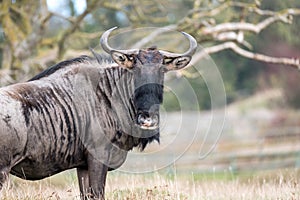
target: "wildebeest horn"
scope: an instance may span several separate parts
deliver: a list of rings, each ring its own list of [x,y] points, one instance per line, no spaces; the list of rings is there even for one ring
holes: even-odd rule
[[[108,42],[108,38],[111,32],[117,28],[118,27],[114,27],[104,32],[101,37],[100,42],[103,49],[105,51],[110,54],[111,54],[112,51],[115,51],[120,52],[127,55],[133,54],[137,54],[139,50],[137,49],[125,50],[121,50],[113,49],[113,48],[109,46]]]
[[[191,57],[195,52],[197,48],[197,40],[196,42],[195,38],[188,34],[184,32],[180,32],[189,40],[190,45],[189,49],[184,53],[180,54],[176,53],[171,53],[166,51],[160,50],[159,52],[163,55],[168,58],[174,58],[178,57],[187,56]]]
[[[166,51],[160,50],[159,52],[163,55],[168,58],[174,58],[184,56],[191,56],[195,53],[197,46],[197,41],[190,35],[184,32],[181,33],[188,39],[190,43],[190,47],[189,48],[186,52],[181,54],[168,52]],[[101,37],[100,42],[102,47],[106,52],[110,54],[113,51],[117,51],[128,55],[132,54],[136,54],[140,51],[138,49],[124,50],[120,50],[114,49],[108,45],[108,38],[111,32],[117,28],[118,27],[114,27],[110,29],[106,31],[105,31]]]

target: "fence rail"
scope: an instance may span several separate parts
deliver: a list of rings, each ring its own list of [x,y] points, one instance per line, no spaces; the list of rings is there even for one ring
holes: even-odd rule
[[[300,167],[300,127],[282,127],[278,128],[274,128],[262,131],[253,138],[249,139],[225,139],[220,141],[215,151],[205,159],[201,160],[193,161],[191,155],[190,158],[178,163],[179,168],[182,167],[182,169],[191,168],[201,171],[224,171],[229,170],[233,172],[237,172],[272,169],[285,168],[296,168]],[[194,156],[197,156],[195,152]]]

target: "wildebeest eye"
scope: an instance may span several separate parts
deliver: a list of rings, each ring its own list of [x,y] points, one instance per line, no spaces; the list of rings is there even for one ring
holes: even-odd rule
[[[164,64],[168,65],[169,64],[175,59],[169,58],[165,58],[164,60]]]
[[[130,68],[134,67],[133,66],[133,58],[127,55],[120,52],[115,51],[111,53],[112,59],[119,65],[123,67]]]

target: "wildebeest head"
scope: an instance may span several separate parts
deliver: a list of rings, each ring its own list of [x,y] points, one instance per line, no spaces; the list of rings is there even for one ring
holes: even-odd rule
[[[105,32],[102,36],[100,41],[103,49],[110,54],[113,60],[120,66],[128,69],[133,73],[134,81],[134,91],[133,100],[136,111],[136,117],[135,122],[141,129],[148,130],[159,129],[159,106],[163,100],[163,94],[164,74],[168,71],[182,69],[190,62],[192,56],[196,50],[197,46],[196,40],[188,34],[183,32],[184,36],[190,41],[190,48],[183,54],[172,53],[160,50],[155,47],[148,48],[143,50],[136,49],[126,50],[118,50],[111,48],[108,44],[108,38],[110,34],[116,27]]]

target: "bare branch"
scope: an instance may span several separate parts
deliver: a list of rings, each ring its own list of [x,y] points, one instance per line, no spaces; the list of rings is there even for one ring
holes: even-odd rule
[[[147,44],[157,36],[165,32],[172,31],[170,30],[174,30],[178,27],[175,25],[170,25],[168,26],[163,27],[165,28],[158,29],[146,37],[145,37],[133,46],[131,48],[135,49],[135,48],[139,49],[140,48],[146,44]]]
[[[60,18],[71,23],[72,25],[74,22],[74,18],[70,17],[66,17],[63,15],[59,13],[54,12],[50,12],[51,14],[52,15],[56,17]]]
[[[221,32],[236,31],[248,31],[256,33],[256,34],[260,32],[271,24],[277,21],[281,21],[286,22],[288,21],[288,15],[284,15],[280,16],[274,16],[267,18],[261,22],[257,24],[248,23],[244,22],[238,22],[224,23],[217,25],[213,27],[206,27],[203,29],[203,33],[206,34],[217,34]]]
[[[239,43],[240,44],[241,44],[249,49],[252,49],[252,45],[246,41],[245,42],[244,33],[243,31],[240,31],[237,33],[233,31],[229,31],[231,32],[227,32],[221,33],[216,36],[216,40],[219,41],[235,41]]]
[[[193,18],[197,18],[210,17],[218,15],[220,13],[226,9],[230,6],[230,3],[228,2],[221,4],[218,6],[212,9],[209,9],[205,10],[202,8],[197,8],[193,10],[192,10],[188,13],[187,17],[192,16]]]
[[[256,7],[250,7],[247,9],[251,12],[253,12],[259,15],[264,16],[274,16],[278,14],[277,12],[268,10],[263,10]],[[291,15],[295,16],[296,15],[300,15],[300,9],[294,8],[289,8],[291,9],[288,9],[284,10],[278,12],[282,14],[280,15]]]
[[[87,15],[95,9],[97,8],[98,1],[95,0],[90,2],[86,8],[83,13],[78,16],[74,21],[71,27],[65,31],[61,38],[59,39],[58,44],[58,59],[62,59],[63,56],[65,52],[65,48],[64,46],[65,42],[69,36],[75,32],[78,28],[80,24],[86,16]]]
[[[192,60],[193,64],[197,62],[207,56],[207,55],[219,52],[223,50],[230,49],[234,51],[236,53],[244,57],[252,59],[259,61],[270,63],[287,65],[293,67],[294,67],[300,70],[300,62],[299,58],[293,58],[277,57],[273,57],[257,53],[254,53],[241,48],[235,43],[233,42],[227,42],[222,44],[204,48],[204,49],[194,56],[194,59]]]

